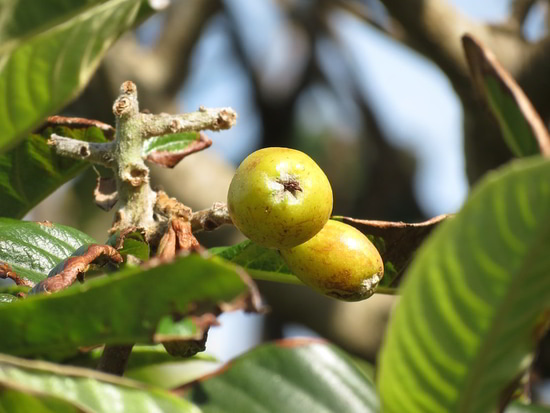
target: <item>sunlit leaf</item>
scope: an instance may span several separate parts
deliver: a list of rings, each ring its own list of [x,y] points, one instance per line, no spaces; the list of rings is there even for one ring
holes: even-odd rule
[[[17,355],[51,355],[57,357],[74,354],[79,347],[101,344],[152,343],[160,321],[167,316],[183,318],[192,310],[195,316],[220,310],[219,306],[232,309],[244,308],[250,293],[248,284],[235,267],[215,258],[207,259],[197,255],[191,255],[148,269],[129,267],[112,275],[90,280],[82,284],[77,283],[65,290],[51,295],[34,295],[18,302],[0,307],[0,324],[2,328],[1,352]]]
[[[525,369],[535,348],[550,307],[550,254],[550,163],[540,158],[530,158],[517,161],[489,175],[475,188],[462,210],[452,219],[446,221],[424,243],[407,273],[402,289],[402,296],[391,318],[379,361],[378,379],[383,412],[453,412],[484,413],[496,410],[502,393]]]
[[[91,3],[84,11],[77,7],[65,6],[56,16],[55,9],[60,0],[44,0],[30,4],[21,0],[12,0],[6,12],[8,18],[10,13],[15,9],[16,27],[30,13],[40,14],[40,10],[47,10],[46,15],[54,15],[46,24],[50,26],[47,30],[29,31],[27,27],[13,31],[25,34],[13,50],[3,50],[0,54],[0,153],[12,148],[47,116],[57,111],[80,91],[84,87],[98,65],[103,55],[116,38],[133,24],[140,8],[141,0],[113,0]],[[35,21],[39,16],[30,20]]]
[[[467,34],[462,37],[463,45],[474,83],[481,95],[485,97],[489,107],[497,120],[506,143],[512,152],[517,156],[525,156],[543,152],[544,156],[550,156],[550,135],[544,123],[528,98],[513,78],[500,64],[492,52],[485,47],[471,35]]]
[[[161,390],[144,386],[136,382],[101,373],[91,370],[73,367],[66,367],[44,362],[24,360],[0,354],[0,407],[16,406],[19,402],[31,410],[14,410],[10,408],[5,411],[38,412],[80,412],[83,407],[85,412],[107,412],[120,411],[136,413],[163,412],[199,412],[199,410],[183,399]],[[17,392],[6,394],[2,387],[17,388]],[[67,410],[67,405],[75,407]]]
[[[39,222],[23,221],[7,218],[0,218],[0,262],[9,266],[17,275],[34,283],[38,283],[47,277],[48,273],[59,263],[68,257],[82,245],[96,242],[91,237],[73,228],[48,222]]]

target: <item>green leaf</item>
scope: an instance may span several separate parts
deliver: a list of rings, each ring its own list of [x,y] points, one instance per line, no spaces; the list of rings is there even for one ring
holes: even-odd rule
[[[132,255],[141,260],[144,261],[148,260],[150,255],[150,250],[149,246],[141,234],[136,232],[131,234],[124,239],[124,243],[123,248],[118,251],[124,257],[128,255]]]
[[[0,53],[5,53],[13,49],[30,37],[43,33],[75,15],[84,11],[90,7],[98,4],[105,0],[74,0],[69,2],[61,0],[54,0],[42,1],[38,3],[33,0],[4,0],[0,12]]]
[[[184,133],[172,134],[162,136],[152,137],[146,140],[143,147],[143,157],[150,161],[166,167],[174,167],[186,156],[190,154],[204,149],[208,147],[212,144],[211,140],[203,133],[195,132],[188,132]]]
[[[380,358],[378,377],[383,410],[387,412],[489,412],[496,409],[501,393],[525,368],[536,345],[543,313],[550,309],[550,254],[550,162],[536,157],[517,161],[489,175],[475,188],[462,210],[453,218],[440,225],[420,249],[406,276],[400,300],[391,318]]]
[[[205,412],[241,412],[314,412],[318,413],[331,412],[379,412],[379,404],[375,389],[374,383],[357,368],[351,358],[334,346],[317,340],[305,339],[289,339],[261,346],[232,361],[216,373],[194,383],[187,397]]]
[[[150,249],[148,244],[145,240],[143,236],[138,230],[129,234],[125,234],[122,247],[117,251],[126,259],[127,255],[132,255],[141,260],[144,261],[148,260],[150,257]],[[116,247],[117,240],[120,235],[119,233],[116,233],[111,236],[107,242],[107,244]]]
[[[530,405],[523,404],[519,402],[512,402],[504,411],[504,413],[550,413],[550,407],[532,404]]]
[[[38,32],[25,38],[14,50],[0,54],[0,152],[4,152],[15,144],[43,120],[47,115],[57,111],[80,91],[84,87],[98,65],[103,55],[116,38],[133,24],[140,6],[141,0],[109,0],[90,7],[84,12],[75,15],[66,20],[61,16],[54,26],[43,32]],[[40,1],[40,10],[53,8],[59,1],[51,1]],[[27,12],[36,11],[34,1],[32,6],[27,7]]]
[[[17,301],[18,299],[15,295],[6,293],[0,293],[0,305],[3,304],[8,304]]]
[[[113,275],[94,279],[51,295],[33,295],[19,302],[0,307],[0,323],[3,337],[0,341],[0,352],[18,355],[46,355],[59,356],[73,354],[78,347],[100,344],[152,343],[159,322],[165,316],[184,317],[191,311],[206,313],[217,309],[220,303],[236,300],[244,305],[243,295],[250,291],[235,267],[214,258],[206,259],[196,255],[190,255],[156,267],[145,270],[138,267],[129,267]]]
[[[52,133],[79,140],[90,142],[107,142],[104,131],[97,127],[73,129],[61,126],[44,128],[40,134],[32,134],[11,150],[0,155],[0,202],[0,216],[21,218],[41,201],[63,184],[90,166],[87,162],[74,160],[66,157],[58,156],[52,148],[48,146],[47,141]]]
[[[210,249],[210,252],[228,261],[238,265],[246,269],[251,276],[256,279],[286,283],[304,285],[297,277],[292,274],[280,255],[276,250],[266,248],[258,245],[248,240],[246,240],[236,245],[228,247],[218,247]]]
[[[91,370],[73,367],[65,367],[45,362],[24,360],[0,354],[0,386],[11,388],[17,386],[18,393],[24,393],[28,397],[20,397],[23,403],[35,403],[37,407],[47,402],[44,406],[52,410],[25,410],[29,412],[43,411],[48,412],[83,411],[81,410],[56,410],[63,405],[62,401],[71,403],[75,408],[84,408],[86,412],[107,412],[120,411],[136,413],[145,412],[199,412],[199,410],[183,399],[162,390],[144,386],[136,382],[101,373]],[[10,402],[16,405],[21,394],[14,393],[8,394],[0,390],[0,408],[4,405],[11,406]],[[29,397],[38,393],[40,396]]]
[[[50,271],[59,263],[70,256],[75,251],[84,244],[96,243],[91,237],[73,228],[47,222],[37,222],[23,221],[7,218],[0,218],[0,263],[6,263],[21,278],[37,283],[45,279]]]
[[[172,363],[177,360],[166,351],[162,345],[135,345],[132,350],[126,368],[126,372],[133,370],[137,370],[146,367],[160,365],[168,363]],[[97,366],[103,352],[103,347],[96,348],[63,361],[64,364],[95,369]],[[199,360],[213,363],[218,361],[213,357],[202,353],[185,360]]]
[[[17,413],[78,413],[89,412],[69,402],[60,399],[60,398],[39,393],[31,392],[20,390],[15,386],[5,383],[0,383],[0,409],[2,412]]]
[[[510,74],[502,67],[493,54],[471,35],[467,34],[462,37],[463,45],[474,83],[479,92],[484,96],[491,111],[498,122],[505,142],[516,156],[526,156],[541,153],[550,156],[550,135],[544,123],[523,91]]]

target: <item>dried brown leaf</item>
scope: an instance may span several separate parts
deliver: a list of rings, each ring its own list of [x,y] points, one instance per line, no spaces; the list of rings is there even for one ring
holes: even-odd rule
[[[123,259],[116,249],[108,245],[90,244],[85,253],[79,256],[71,257],[65,260],[60,272],[45,279],[35,286],[30,292],[30,294],[43,293],[50,294],[66,288],[73,284],[77,279],[81,279],[83,275],[89,268],[91,263],[95,260],[101,257],[105,258],[114,263],[121,263]]]
[[[116,180],[113,178],[106,178],[98,176],[97,181],[96,187],[94,190],[94,200],[97,206],[106,211],[109,211],[115,205],[118,200],[118,195],[116,185]]]
[[[365,234],[380,237],[384,240],[384,250],[380,252],[384,262],[391,262],[398,274],[396,278],[397,281],[412,259],[414,253],[423,241],[438,224],[452,215],[440,215],[423,222],[417,223],[411,223],[371,220],[364,220],[345,217],[334,217],[339,220],[356,228]]]
[[[0,262],[0,279],[10,279],[14,281],[18,286],[34,287],[36,285],[31,281],[26,278],[18,276],[16,273],[11,267],[11,266],[4,262]]]
[[[187,220],[181,219],[173,219],[171,225],[175,232],[177,240],[176,251],[195,251],[200,247],[199,243],[192,233],[191,223]]]
[[[155,207],[155,211],[166,217],[171,218],[169,217],[181,218],[188,221],[191,219],[192,214],[192,210],[179,201],[175,198],[170,197],[163,191],[157,191],[157,197]]]
[[[35,131],[39,133],[49,127],[64,126],[73,129],[85,129],[91,127],[96,127],[102,130],[104,135],[107,139],[112,140],[115,134],[115,130],[112,126],[99,121],[84,118],[74,117],[54,116],[50,116],[42,126]]]
[[[162,260],[168,260],[174,258],[176,254],[176,233],[172,226],[173,225],[169,225],[166,231],[160,241],[158,247],[156,257]]]

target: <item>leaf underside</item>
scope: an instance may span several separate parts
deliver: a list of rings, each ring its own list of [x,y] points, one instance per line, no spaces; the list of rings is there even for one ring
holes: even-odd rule
[[[199,413],[197,409],[185,400],[162,390],[142,386],[135,382],[81,368],[65,367],[43,362],[31,361],[0,355],[0,407],[10,412],[49,412],[53,413],[70,412],[106,412],[120,411],[140,413],[159,412],[190,412]]]
[[[439,227],[421,248],[407,273],[402,289],[402,297],[391,318],[381,355],[378,382],[383,409],[387,412],[454,412],[483,413],[494,410],[500,401],[502,390],[515,380],[527,365],[541,331],[542,315],[550,309],[550,254],[550,164],[539,157],[516,161],[489,175],[475,188],[462,211]]]
[[[479,92],[484,96],[489,107],[499,124],[504,140],[515,156],[527,156],[540,153],[550,157],[550,135],[546,127],[530,101],[523,91],[510,74],[502,67],[493,54],[471,35],[467,34],[461,38],[474,83]]]

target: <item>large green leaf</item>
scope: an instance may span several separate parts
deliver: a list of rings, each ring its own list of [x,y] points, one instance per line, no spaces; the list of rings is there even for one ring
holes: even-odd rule
[[[85,128],[72,129],[61,126],[55,127],[51,126],[42,130],[40,134],[31,134],[11,150],[0,155],[0,202],[0,216],[7,216],[17,218],[21,218],[36,205],[60,186],[88,167],[89,163],[59,156],[55,152],[46,142],[52,133],[79,140],[90,142],[103,142],[108,141],[100,128],[92,126]]]
[[[9,409],[5,411],[48,412],[74,412],[78,411],[95,412],[159,412],[199,412],[198,409],[185,400],[162,390],[144,386],[139,383],[90,370],[72,367],[66,367],[44,362],[23,360],[0,354],[0,408],[7,406],[16,406],[19,401],[29,406],[29,410],[15,410]],[[58,410],[65,407],[67,402],[75,407],[71,410]],[[2,387],[11,389],[15,387],[17,391],[7,392],[3,391]]]
[[[15,385],[4,383],[0,383],[0,412],[19,413],[87,413],[88,411],[76,406],[72,403],[63,400],[58,397],[47,395],[40,393],[21,390]]]
[[[52,0],[37,2],[33,0],[3,0],[0,10],[0,53],[6,53],[12,50],[31,36],[35,36],[48,30],[79,13],[82,13],[87,8],[98,4],[106,0],[74,0],[70,1],[62,0]]]
[[[77,14],[66,20],[61,17],[49,30],[35,33],[11,51],[0,54],[0,153],[13,146],[48,115],[56,111],[77,94],[85,85],[99,63],[102,56],[119,35],[129,28],[135,20],[140,6],[141,0],[108,0],[88,8],[85,12]],[[60,1],[40,1],[40,8],[52,8]],[[34,6],[28,6],[29,13]]]
[[[550,157],[550,136],[545,125],[528,98],[510,74],[502,67],[493,54],[471,35],[467,34],[462,37],[463,45],[474,83],[480,94],[484,96],[489,107],[499,124],[504,140],[512,152],[517,156],[525,156],[542,153]]]
[[[7,218],[0,218],[0,263],[7,263],[19,277],[25,278],[35,283],[42,281],[57,264],[67,258],[82,245],[96,242],[91,237],[73,228],[47,222],[37,222],[23,221]]]
[[[236,299],[243,305],[246,301],[243,296],[249,292],[247,284],[233,265],[227,264],[216,258],[207,259],[197,255],[191,255],[146,270],[136,267],[129,267],[111,276],[94,279],[52,295],[35,295],[11,304],[0,306],[0,324],[2,328],[1,352],[17,355],[47,355],[58,356],[72,354],[79,347],[100,344],[151,343],[157,330],[157,325],[167,315],[181,319],[192,311],[197,314],[215,311],[221,303],[229,303]]]
[[[261,346],[234,360],[216,373],[194,383],[187,397],[206,413],[211,412],[221,413],[246,412],[311,412],[322,413],[327,412],[366,413],[380,411],[374,383],[356,367],[352,359],[334,346],[317,340],[305,339],[289,339]]]
[[[486,177],[473,191],[465,206],[454,218],[443,223],[420,249],[406,276],[402,291],[402,297],[390,321],[380,359],[379,386],[383,408],[387,412],[453,412],[484,413],[494,411],[502,391],[517,377],[529,361],[544,319],[540,316],[550,309],[550,190],[550,162],[536,157],[516,161]]]
[[[518,402],[514,402],[505,409],[504,413],[550,413],[550,407],[546,406],[529,404],[531,405],[523,404]]]

